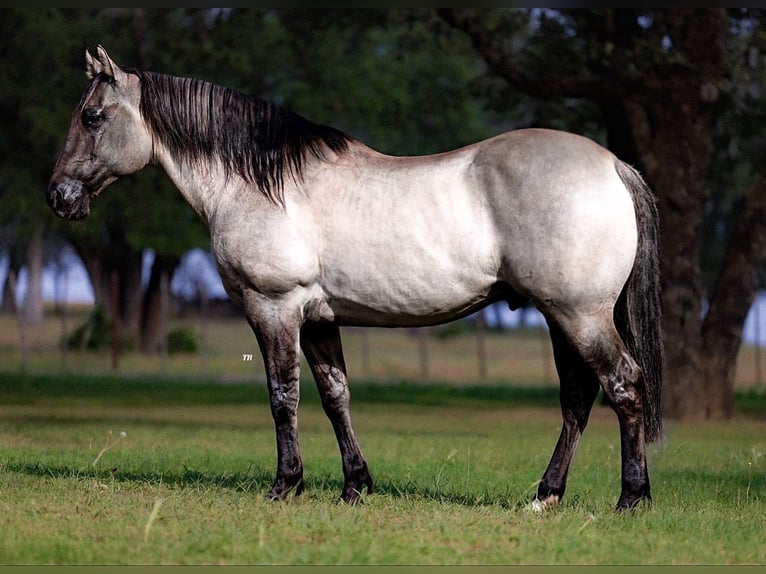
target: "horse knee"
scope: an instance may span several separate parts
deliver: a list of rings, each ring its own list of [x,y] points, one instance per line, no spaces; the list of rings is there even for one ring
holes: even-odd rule
[[[297,411],[299,401],[298,392],[287,391],[281,389],[272,389],[270,393],[270,406],[273,417],[278,420],[291,417],[295,415]]]

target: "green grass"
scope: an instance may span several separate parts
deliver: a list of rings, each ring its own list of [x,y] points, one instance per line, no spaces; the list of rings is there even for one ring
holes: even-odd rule
[[[306,384],[299,419],[308,490],[286,504],[263,501],[275,468],[274,433],[263,385],[171,382],[163,379],[5,374],[0,379],[0,564],[761,564],[766,563],[766,423],[762,397],[756,393],[739,395],[739,406],[750,414],[722,424],[668,424],[666,442],[649,448],[655,506],[619,516],[611,511],[619,493],[619,440],[616,420],[608,409],[597,407],[571,472],[569,490],[561,507],[539,515],[528,510],[528,502],[546,465],[560,428],[555,392],[507,387],[356,384],[353,389],[355,427],[376,481],[376,491],[357,508],[335,502],[343,482],[334,436],[312,389]]]

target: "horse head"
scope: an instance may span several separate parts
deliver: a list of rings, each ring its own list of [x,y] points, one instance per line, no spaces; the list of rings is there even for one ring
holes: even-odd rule
[[[55,165],[47,192],[47,202],[57,216],[70,220],[84,219],[89,213],[91,199],[119,177],[138,171],[150,161],[152,154],[152,139],[140,112],[140,80],[137,75],[122,70],[108,55],[102,47],[98,45],[96,58],[86,50],[86,71],[90,81],[73,113],[64,145]]]

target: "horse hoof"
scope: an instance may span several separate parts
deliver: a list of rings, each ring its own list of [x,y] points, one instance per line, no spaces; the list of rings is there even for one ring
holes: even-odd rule
[[[559,496],[555,495],[550,495],[544,499],[538,498],[533,499],[529,507],[530,510],[536,513],[541,513],[559,505],[560,504],[560,500]]]
[[[347,492],[342,493],[340,500],[341,503],[351,506],[355,506],[364,504],[360,491],[354,490],[353,491]]]
[[[291,493],[293,497],[300,496],[305,489],[305,485],[301,477],[299,479],[291,484],[291,483],[283,479],[278,480],[276,482],[265,496],[266,500],[282,501],[287,499]]]
[[[625,511],[630,511],[635,512],[638,507],[642,502],[648,508],[652,508],[653,502],[650,495],[639,495],[641,496],[621,497],[615,508],[615,513],[621,513]]]
[[[346,504],[353,505],[362,504],[362,494],[365,488],[368,495],[373,493],[373,479],[365,463],[364,466],[355,473],[347,475],[343,490],[340,497],[341,501]]]

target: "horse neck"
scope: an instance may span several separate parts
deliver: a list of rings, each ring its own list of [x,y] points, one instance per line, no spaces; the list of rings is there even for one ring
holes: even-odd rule
[[[226,199],[231,197],[244,183],[239,176],[226,173],[222,164],[215,159],[189,161],[184,159],[173,157],[166,149],[155,153],[155,164],[161,166],[187,202],[208,227],[223,207],[231,202]]]

